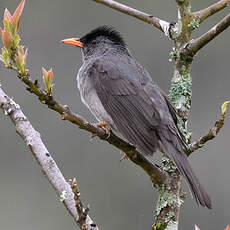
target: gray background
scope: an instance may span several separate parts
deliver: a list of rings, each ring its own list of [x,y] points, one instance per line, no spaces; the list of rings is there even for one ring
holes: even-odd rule
[[[118,150],[96,138],[90,143],[89,134],[60,119],[56,113],[48,109],[38,101],[36,97],[25,91],[25,87],[15,76],[15,72],[5,69],[1,63],[0,68],[0,79],[4,90],[20,104],[28,118],[34,126],[41,134],[44,141],[66,178],[77,176],[83,200],[86,204],[90,204],[90,214],[102,229],[151,229],[152,219],[157,197],[156,190],[152,188],[151,182],[142,170],[129,161],[119,162],[121,156]],[[64,38],[81,36],[97,26],[106,24],[114,26],[119,29],[128,43],[131,51],[149,71],[162,89],[168,92],[173,68],[172,64],[168,61],[172,43],[159,31],[147,24],[128,16],[112,10],[92,1],[78,0],[55,0],[44,1],[27,0],[23,14],[21,30],[23,34],[23,43],[29,48],[28,67],[33,78],[41,79],[41,65],[47,68],[53,67],[55,78],[54,97],[63,103],[70,105],[74,111],[84,116],[91,121],[95,121],[88,111],[81,103],[75,82],[75,75],[81,64],[81,55],[79,49],[58,43]],[[43,176],[31,153],[26,149],[25,145],[15,132],[14,128],[7,117],[2,114],[0,119],[0,229],[8,230],[75,229],[75,224],[51,187]],[[230,187],[229,164],[230,109],[229,109],[224,128],[215,140],[210,142],[201,150],[192,155],[191,159],[194,169],[213,200],[213,211],[197,206],[194,200],[189,198],[182,207],[180,229],[193,229],[196,223],[202,230],[209,229],[223,229],[230,221]],[[201,51],[194,61],[192,70],[193,82],[193,99],[190,124],[194,139],[207,132],[219,116],[221,103],[230,98],[229,87],[230,82],[229,73],[229,57],[230,49],[229,44],[230,34],[227,30]],[[136,1],[122,1],[134,7],[169,21],[175,21],[177,16],[176,7],[174,1],[152,1],[148,0]],[[193,36],[197,36],[203,32],[229,12],[229,8],[207,20]],[[19,0],[0,0],[0,14],[2,19],[5,6],[12,12],[18,4]],[[193,1],[193,9],[200,9],[215,2],[215,0]]]

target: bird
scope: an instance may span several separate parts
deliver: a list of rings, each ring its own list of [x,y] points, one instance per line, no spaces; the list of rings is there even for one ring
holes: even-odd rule
[[[199,181],[191,166],[185,151],[187,147],[185,139],[178,127],[178,112],[168,97],[154,81],[149,73],[136,59],[131,53],[122,35],[115,28],[108,26],[100,26],[80,38],[70,38],[62,40],[63,43],[75,46],[81,48],[82,58],[83,63],[78,72],[76,79],[82,102],[86,105],[97,121],[96,125],[100,127],[107,133],[109,133],[108,126],[121,134],[124,138],[138,149],[143,156],[152,156],[159,148],[163,148],[169,157],[175,164],[181,174],[186,180],[195,199],[197,204],[212,209],[211,199]]]

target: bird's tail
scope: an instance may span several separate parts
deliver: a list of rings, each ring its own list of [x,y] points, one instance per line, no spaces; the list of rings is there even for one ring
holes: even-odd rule
[[[179,142],[178,144],[172,142],[166,138],[161,136],[161,141],[164,147],[176,165],[180,173],[181,173],[188,183],[192,193],[197,203],[210,209],[212,208],[211,200],[210,198],[203,187],[200,183],[198,178],[196,176],[190,164],[187,156],[180,146]],[[178,139],[174,141],[178,142]]]

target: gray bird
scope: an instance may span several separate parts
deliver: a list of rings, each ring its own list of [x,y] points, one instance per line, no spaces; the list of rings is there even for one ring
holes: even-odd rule
[[[139,64],[129,51],[120,33],[111,27],[103,26],[95,29],[81,38],[72,38],[63,40],[62,42],[68,44],[81,47],[83,63],[77,75],[77,83],[80,93],[82,102],[85,104],[98,121],[97,125],[101,127],[108,133],[107,125],[118,131],[145,156],[154,154],[160,145],[175,164],[188,183],[192,193],[197,203],[210,208],[212,207],[210,198],[196,176],[189,162],[185,152],[186,146],[184,138],[177,125],[178,118],[176,110],[168,98],[152,79],[150,75],[143,66]]]

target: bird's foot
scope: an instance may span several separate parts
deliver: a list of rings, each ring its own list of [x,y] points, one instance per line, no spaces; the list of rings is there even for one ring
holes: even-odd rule
[[[128,155],[125,153],[122,154],[124,155],[120,158],[120,162],[124,160],[128,159]]]
[[[106,127],[110,125],[108,122],[104,121],[103,121],[101,122],[94,123],[94,127],[95,126],[99,127],[104,130],[106,134],[110,135],[110,130]]]

